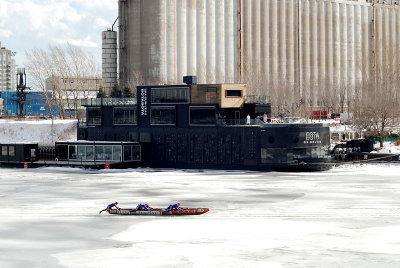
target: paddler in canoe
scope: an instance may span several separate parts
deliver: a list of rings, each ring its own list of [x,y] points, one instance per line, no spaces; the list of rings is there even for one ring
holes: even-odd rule
[[[143,205],[143,203],[142,205],[141,203],[137,205],[136,209],[130,211],[133,211],[131,212],[138,211],[150,211],[148,210],[152,209],[147,203]]]
[[[99,212],[100,215],[103,211],[107,211],[113,208],[114,207],[119,210],[121,209],[117,206],[118,202],[113,202],[115,203],[112,203],[108,205],[107,206],[106,208],[100,211]]]
[[[180,208],[180,203],[176,203],[176,204],[171,205],[170,204],[166,210],[166,211],[170,211],[177,210],[175,211],[182,210],[181,206]]]

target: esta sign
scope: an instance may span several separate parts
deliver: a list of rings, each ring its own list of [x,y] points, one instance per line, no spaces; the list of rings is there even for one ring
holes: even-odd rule
[[[305,137],[304,144],[319,144],[323,142],[321,141],[320,138],[319,132],[305,132]]]

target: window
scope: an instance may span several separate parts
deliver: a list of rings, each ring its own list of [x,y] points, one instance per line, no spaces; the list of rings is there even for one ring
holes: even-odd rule
[[[311,156],[314,158],[329,158],[331,157],[329,153],[329,149],[326,145],[325,147],[319,147],[311,148]]]
[[[136,108],[126,107],[115,107],[114,110],[114,125],[132,125],[137,124],[137,115]]]
[[[71,160],[77,159],[77,146],[75,145],[69,145],[69,158],[67,159],[73,159]]]
[[[96,146],[90,145],[69,145],[69,160],[88,161],[105,161],[107,160],[112,161],[121,161],[121,145],[94,145]]]
[[[104,146],[104,156],[105,160],[112,160],[112,147],[114,146]]]
[[[105,159],[104,152],[104,146],[95,146],[95,159],[98,160],[103,160]]]
[[[189,88],[187,87],[181,87],[177,88],[171,87],[167,87],[169,88],[152,88],[151,91],[151,100],[152,104],[163,103],[189,103],[190,96],[189,95]]]
[[[86,146],[77,146],[77,159],[80,160],[86,160]]]
[[[141,152],[140,145],[125,145],[124,148],[124,160],[125,162],[130,161],[140,161],[141,159]]]
[[[215,108],[213,107],[190,107],[190,124],[193,125],[215,125],[216,123],[216,115]]]
[[[151,124],[154,125],[175,125],[176,121],[176,112],[175,107],[151,107]]]
[[[261,163],[265,164],[270,163],[286,163],[287,161],[287,150],[282,148],[261,148]]]
[[[102,122],[101,117],[101,108],[93,108],[91,107],[87,109],[87,115],[88,113],[87,120],[87,124],[90,125],[101,125]]]
[[[226,90],[226,97],[242,97],[242,90]]]
[[[8,146],[2,146],[2,156],[8,156]]]
[[[8,152],[9,156],[15,156],[15,146],[9,146],[8,148]]]
[[[93,146],[81,145],[69,145],[69,160],[88,161],[93,161],[94,159],[94,155],[93,150],[94,152]]]
[[[113,153],[112,160],[117,161],[121,161],[122,157],[121,159],[121,146],[113,146]]]
[[[217,88],[213,87],[214,88],[207,88],[207,92],[211,92],[216,93],[217,92]]]
[[[90,160],[93,161],[94,159],[94,150],[93,146],[85,146],[86,148],[86,160]]]

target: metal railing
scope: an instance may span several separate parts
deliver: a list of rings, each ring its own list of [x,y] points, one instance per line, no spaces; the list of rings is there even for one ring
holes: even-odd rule
[[[92,98],[90,99],[85,99],[81,101],[82,106],[127,106],[136,105],[137,103],[137,99],[135,98]]]
[[[54,160],[56,156],[56,152],[55,147],[50,147],[51,146],[47,147],[40,147],[38,150],[38,159],[45,162],[48,161],[54,161]]]
[[[220,126],[243,126],[247,125],[252,126],[260,126],[264,127],[275,126],[283,126],[299,124],[306,124],[317,125],[314,123],[300,122],[284,120],[285,119],[279,120],[273,120],[266,123],[263,122],[262,118],[256,118],[250,120],[250,123],[247,122],[247,119],[218,119],[217,121],[217,125]],[[328,126],[328,124],[322,124],[324,127]]]
[[[247,119],[218,119],[217,121],[217,125],[220,126],[242,126],[246,125],[253,126],[257,126],[264,125],[264,123],[259,119],[251,119],[249,123],[248,124]]]
[[[247,95],[245,98],[245,102],[248,103],[262,104],[266,104],[271,103],[271,99],[270,96],[254,95]]]

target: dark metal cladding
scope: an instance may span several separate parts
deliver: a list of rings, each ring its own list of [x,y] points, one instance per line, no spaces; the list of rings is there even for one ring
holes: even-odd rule
[[[0,154],[0,163],[18,163],[31,162],[36,160],[37,159],[38,149],[38,144],[36,143],[2,143],[4,144],[0,144],[1,153]]]
[[[200,103],[193,100],[194,96],[201,96],[194,90],[200,90],[205,85],[175,85],[173,86],[142,86],[137,88],[137,103],[124,102],[124,99],[102,100],[87,105],[87,123],[78,127],[78,136],[90,141],[125,141],[138,142],[141,147],[142,156],[140,166],[171,168],[245,169],[250,170],[325,170],[331,167],[332,159],[329,153],[329,127],[321,124],[290,124],[266,123],[262,120],[264,115],[271,119],[271,103],[251,103],[245,102],[245,94],[235,92],[233,97],[218,91],[225,90],[219,85],[210,85],[208,93],[216,95],[205,96],[211,101]],[[230,95],[236,89],[228,89]],[[247,122],[248,114],[251,119]],[[229,102],[234,103],[229,107]],[[237,106],[240,101],[244,102]]]

